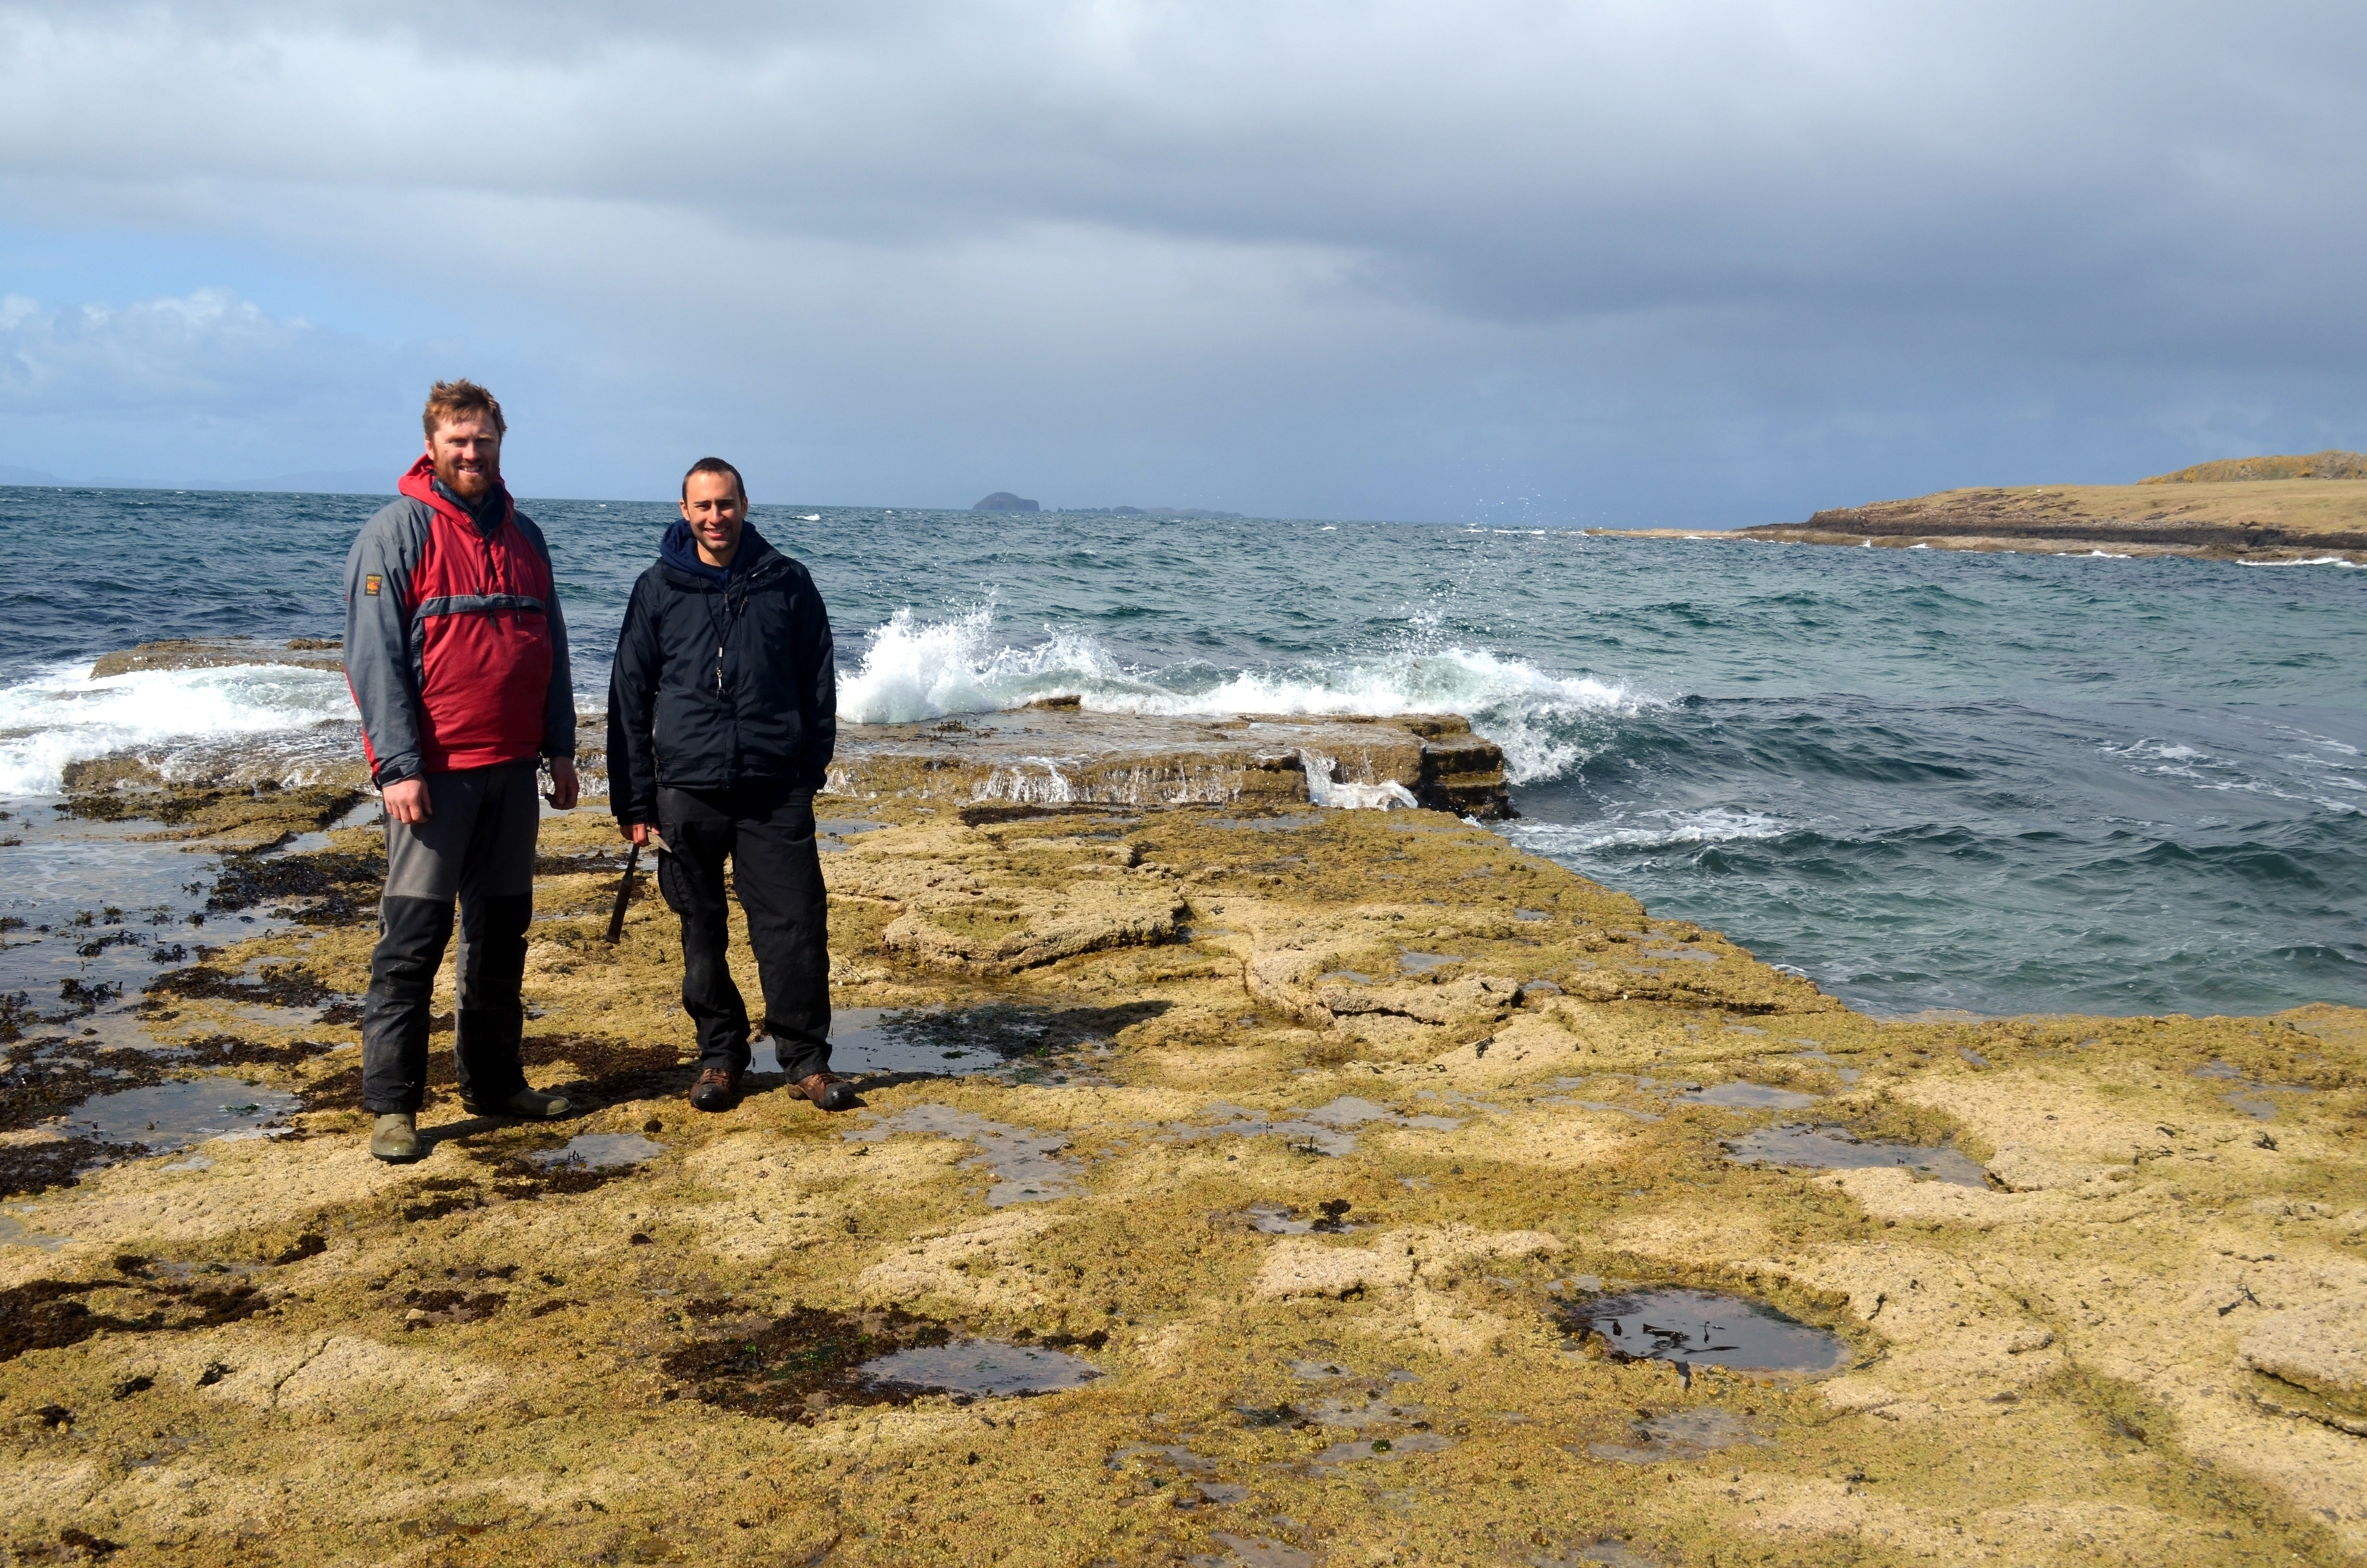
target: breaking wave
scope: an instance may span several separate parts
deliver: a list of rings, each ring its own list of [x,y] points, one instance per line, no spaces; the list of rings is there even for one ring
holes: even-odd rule
[[[840,716],[855,723],[899,723],[1017,707],[1042,697],[1075,696],[1086,711],[1163,715],[1457,713],[1504,749],[1511,779],[1526,785],[1564,776],[1584,764],[1603,722],[1660,705],[1618,684],[1549,674],[1524,661],[1474,648],[1417,646],[1265,669],[1229,670],[1196,662],[1155,670],[1125,665],[1091,636],[1048,628],[1042,641],[1022,646],[997,641],[992,606],[982,606],[948,619],[928,622],[901,608],[867,635],[858,668],[841,682]]]
[[[137,672],[92,680],[86,661],[54,666],[0,690],[0,799],[62,793],[65,770],[74,763],[129,753],[150,757],[170,777],[219,763],[226,750],[266,744],[275,755],[277,777],[300,773],[308,756],[340,756],[356,750],[353,704],[340,673],[274,665]]]

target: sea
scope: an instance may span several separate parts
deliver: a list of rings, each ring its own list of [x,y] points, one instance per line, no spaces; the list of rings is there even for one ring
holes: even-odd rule
[[[1193,518],[759,506],[754,526],[810,567],[832,613],[844,721],[879,724],[989,710],[1068,692],[1101,712],[1460,713],[1505,749],[1519,817],[1494,826],[1516,845],[1641,899],[1655,915],[1698,921],[1873,1014],[2261,1014],[2311,1002],[2367,1003],[2367,573],[2334,559],[2282,564],[1611,538],[1502,519],[1475,524]],[[294,779],[356,747],[352,705],[338,674],[249,665],[89,678],[96,655],[160,637],[337,637],[344,552],[382,497],[0,487],[0,915],[43,925],[169,883],[195,891],[208,866],[118,834],[111,859],[62,858],[49,815],[68,763],[131,749],[197,773],[233,753]],[[650,503],[526,500],[554,547],[582,710],[600,709],[617,624],[673,507]]]

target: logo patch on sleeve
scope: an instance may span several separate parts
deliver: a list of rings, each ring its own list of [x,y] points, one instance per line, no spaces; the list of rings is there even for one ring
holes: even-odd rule
[[[365,596],[377,597],[380,595],[382,579],[380,574],[372,574],[365,575],[364,587]]]

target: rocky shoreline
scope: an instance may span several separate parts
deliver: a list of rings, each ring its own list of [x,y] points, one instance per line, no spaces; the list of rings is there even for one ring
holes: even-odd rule
[[[2333,557],[2367,565],[2367,479],[2239,480],[2115,486],[1989,487],[1949,490],[1920,497],[1819,511],[1802,523],[1757,526],[1721,533],[1678,529],[1588,530],[1606,537],[1708,539],[1877,548],[1920,548],[1991,552],[2173,556],[2268,563]]]
[[[169,967],[117,1021],[44,1000],[8,1016],[0,1157],[0,1405],[12,1420],[6,1549],[23,1561],[1501,1563],[2361,1562],[2367,1547],[2367,1013],[2320,1006],[2264,1017],[1874,1021],[1705,929],[1665,920],[1464,820],[1509,806],[1499,756],[1455,720],[1122,722],[1051,708],[861,735],[822,806],[841,1059],[862,1070],[863,1108],[830,1119],[765,1078],[735,1112],[691,1113],[673,919],[642,884],[616,948],[602,940],[619,856],[598,807],[549,819],[527,975],[529,1075],[583,1108],[555,1128],[468,1119],[439,1084],[418,1166],[380,1166],[364,1153],[353,1001],[366,983],[377,832],[343,822],[352,786],[264,791],[92,768],[78,801],[234,850],[220,887],[269,924]],[[275,1125],[156,1152],[76,1131],[104,1096],[189,1085],[288,1107]]]

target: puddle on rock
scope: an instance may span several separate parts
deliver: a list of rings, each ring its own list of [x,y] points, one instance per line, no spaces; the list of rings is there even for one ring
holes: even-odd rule
[[[990,1208],[1022,1202],[1056,1200],[1076,1195],[1081,1169],[1075,1161],[1059,1158],[1058,1152],[1069,1146],[1066,1133],[1045,1133],[991,1121],[976,1114],[940,1105],[922,1104],[883,1118],[870,1126],[841,1132],[842,1139],[860,1142],[878,1142],[901,1132],[930,1134],[974,1142],[981,1153],[961,1163],[967,1168],[984,1168],[1000,1179],[986,1195]]]
[[[1179,1444],[1128,1444],[1114,1451],[1107,1461],[1108,1469],[1124,1471],[1131,1461],[1146,1461],[1142,1469],[1154,1474],[1154,1486],[1164,1486],[1169,1477],[1156,1474],[1161,1469],[1172,1470],[1180,1488],[1174,1506],[1184,1506],[1195,1504],[1226,1507],[1248,1501],[1251,1494],[1248,1486],[1214,1480],[1217,1463]]]
[[[1455,1446],[1453,1439],[1436,1432],[1415,1432],[1391,1437],[1353,1439],[1336,1443],[1312,1456],[1307,1462],[1318,1471],[1365,1460],[1393,1460],[1412,1454],[1440,1453]]]
[[[849,1007],[834,1014],[831,1024],[831,1068],[846,1075],[891,1074],[954,1075],[1009,1072],[1020,1083],[1031,1083],[1048,1074],[1054,1082],[1067,1082],[1087,1070],[1081,1058],[1087,1050],[1104,1054],[1118,1030],[1164,1009],[1163,1004],[1053,1010],[1001,1004],[955,1011]],[[773,1074],[782,1072],[775,1044],[766,1038],[752,1045],[752,1072]]]
[[[1293,1112],[1277,1120],[1263,1110],[1244,1108],[1220,1101],[1210,1104],[1210,1112],[1235,1119],[1211,1127],[1172,1127],[1162,1136],[1186,1142],[1217,1136],[1284,1136],[1293,1147],[1306,1153],[1340,1155],[1355,1152],[1358,1139],[1350,1129],[1375,1124],[1396,1128],[1452,1131],[1463,1125],[1461,1119],[1430,1115],[1405,1116],[1389,1108],[1358,1096],[1345,1096],[1313,1109]]]
[[[1514,920],[1525,923],[1544,922],[1551,919],[1550,912],[1522,908],[1516,908],[1514,912]]]
[[[54,1252],[63,1247],[71,1238],[34,1231],[14,1214],[0,1212],[0,1246],[22,1246],[48,1252]]]
[[[1467,955],[1438,954],[1400,949],[1399,963],[1405,972],[1417,974],[1430,971],[1449,965],[1467,961]]]
[[[875,1382],[862,1375],[866,1366],[902,1351],[947,1345],[952,1335],[939,1323],[892,1309],[838,1312],[798,1305],[770,1320],[727,1299],[697,1299],[685,1304],[688,1320],[711,1325],[709,1332],[663,1358],[662,1369],[689,1386],[684,1391],[710,1405],[742,1414],[810,1425],[841,1405],[907,1405],[923,1391],[909,1384]]]
[[[1656,1561],[1638,1554],[1618,1540],[1604,1539],[1570,1546],[1549,1549],[1523,1560],[1532,1568],[1662,1568]]]
[[[1735,1081],[1709,1086],[1682,1089],[1675,1098],[1684,1103],[1732,1108],[1760,1108],[1797,1109],[1814,1104],[1820,1096],[1774,1086],[1739,1081]]]
[[[176,1150],[216,1138],[266,1136],[284,1128],[285,1120],[302,1107],[295,1095],[252,1086],[231,1077],[211,1075],[145,1085],[90,1097],[66,1115],[63,1131],[104,1142],[142,1145],[152,1153]]]
[[[1742,1444],[1767,1446],[1767,1439],[1758,1435],[1741,1417],[1716,1406],[1670,1412],[1646,1419],[1634,1426],[1630,1445],[1591,1443],[1585,1451],[1594,1458],[1625,1463],[1650,1463],[1693,1460],[1720,1449]]]
[[[1623,1290],[1557,1304],[1554,1312],[1564,1326],[1579,1338],[1595,1336],[1609,1354],[1621,1360],[1665,1359],[1687,1372],[1692,1365],[1713,1365],[1743,1371],[1822,1376],[1838,1370],[1848,1361],[1848,1346],[1836,1334],[1798,1322],[1766,1304],[1734,1296],[1682,1288]]]
[[[1272,816],[1215,819],[1208,824],[1213,827],[1268,833],[1291,831],[1320,824],[1325,820],[1320,812],[1297,812]]]
[[[817,849],[823,853],[844,852],[848,847],[848,840],[855,835],[893,825],[883,822],[855,819],[824,819],[816,822]]]
[[[1797,1060],[1813,1062],[1825,1066],[1831,1067],[1845,1086],[1854,1086],[1863,1076],[1861,1069],[1840,1065],[1833,1057],[1822,1049],[1813,1048],[1795,1053]]]
[[[2268,1094],[2307,1094],[2315,1092],[2309,1085],[2261,1083],[2245,1078],[2237,1068],[2223,1060],[2217,1060],[2203,1067],[2193,1070],[2193,1075],[2219,1079],[2236,1085],[2236,1090],[2222,1096],[2225,1103],[2247,1115],[2261,1120],[2274,1119],[2279,1108],[2276,1103],[2264,1097]]]
[[[667,1147],[635,1132],[579,1134],[561,1148],[536,1152],[526,1156],[530,1164],[544,1170],[569,1168],[590,1170],[617,1169],[635,1165],[663,1154]]]
[[[1983,1166],[1956,1150],[1859,1141],[1841,1127],[1796,1124],[1761,1129],[1727,1143],[1728,1161],[1743,1164],[1765,1164],[1818,1169],[1857,1169],[1903,1166],[1919,1176],[1985,1190],[1988,1185]]]
[[[850,1008],[834,1011],[830,1027],[831,1069],[849,1076],[882,1074],[958,1074],[992,1071],[1005,1064],[1000,1053],[983,1045],[948,1046],[916,1035],[917,1015],[903,1009]],[[775,1043],[769,1036],[752,1041],[751,1074],[776,1074],[783,1072]]]
[[[1081,1358],[1056,1349],[979,1340],[965,1340],[901,1349],[864,1363],[855,1369],[865,1382],[877,1386],[903,1388],[918,1392],[946,1392],[975,1397],[1006,1397],[1047,1393],[1078,1387],[1101,1376],[1100,1369]]]
[[[1252,1203],[1243,1212],[1251,1229],[1268,1234],[1289,1235],[1314,1233],[1342,1234],[1359,1228],[1343,1218],[1353,1206],[1346,1200],[1333,1199],[1318,1206],[1318,1219],[1300,1219],[1297,1208],[1274,1202]]]
[[[1318,1559],[1312,1554],[1267,1538],[1240,1536],[1223,1532],[1211,1532],[1208,1540],[1225,1549],[1225,1556],[1199,1552],[1185,1560],[1194,1568],[1315,1568]]]

